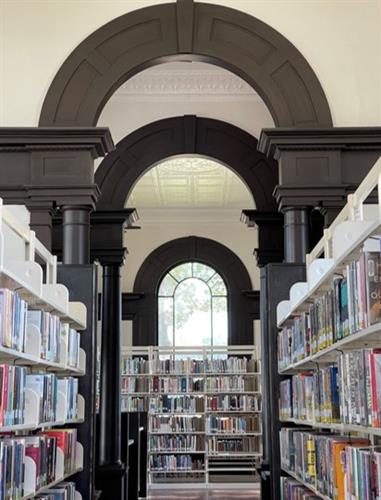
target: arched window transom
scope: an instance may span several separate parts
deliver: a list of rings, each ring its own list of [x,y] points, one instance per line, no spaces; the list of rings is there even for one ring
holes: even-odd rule
[[[187,262],[171,269],[162,280],[158,292],[158,330],[160,346],[183,346],[228,345],[228,324],[227,289],[224,281],[220,275],[211,267],[198,262]]]

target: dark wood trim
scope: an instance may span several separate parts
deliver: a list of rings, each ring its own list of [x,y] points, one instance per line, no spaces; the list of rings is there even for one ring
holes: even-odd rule
[[[104,159],[96,171],[95,179],[102,193],[98,206],[107,208],[111,207],[115,209],[124,207],[129,194],[140,177],[153,165],[169,157],[184,154],[193,154],[212,158],[231,168],[245,183],[250,191],[258,209],[266,211],[276,211],[277,207],[273,196],[273,191],[278,182],[278,163],[257,151],[257,139],[241,129],[223,121],[192,116],[181,116],[157,121],[141,128],[128,135],[118,143],[115,150]]]
[[[171,240],[157,248],[145,259],[138,272],[135,280],[133,293],[123,295],[123,319],[133,319],[133,345],[157,345],[157,290],[161,280],[169,269],[186,261],[198,261],[212,266],[224,279],[228,288],[229,304],[229,344],[249,344],[253,342],[253,319],[259,319],[259,292],[252,291],[250,277],[245,267],[239,258],[229,249],[214,240],[193,236]]]
[[[318,78],[307,61],[297,48],[276,30],[251,15],[231,8],[188,0],[178,0],[177,2],[152,6],[130,12],[115,19],[95,31],[77,46],[60,68],[48,91],[43,104],[39,122],[40,126],[82,126],[95,125],[105,104],[118,87],[136,73],[163,62],[182,59],[198,60],[222,66],[242,77],[258,92],[270,110],[276,126],[295,127],[333,126],[328,102]]]

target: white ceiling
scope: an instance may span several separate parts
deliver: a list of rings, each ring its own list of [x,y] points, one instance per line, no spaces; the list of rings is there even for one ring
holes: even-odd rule
[[[228,168],[212,160],[199,157],[178,157],[163,162],[149,170],[136,184],[127,202],[128,206],[138,208],[214,208],[235,209],[250,208],[254,206],[252,198],[246,186],[240,178]]]

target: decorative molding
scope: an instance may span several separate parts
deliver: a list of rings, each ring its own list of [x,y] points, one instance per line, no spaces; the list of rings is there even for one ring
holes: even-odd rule
[[[163,69],[147,70],[133,77],[123,84],[115,93],[112,99],[117,99],[121,97],[143,95],[165,96],[182,95],[187,96],[191,95],[202,96],[209,95],[226,96],[230,97],[234,96],[245,97],[248,99],[262,102],[260,96],[254,91],[252,87],[239,77],[227,71],[215,68],[217,70],[178,70]]]

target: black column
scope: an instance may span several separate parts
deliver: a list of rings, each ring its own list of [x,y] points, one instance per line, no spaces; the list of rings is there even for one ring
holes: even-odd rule
[[[120,263],[103,264],[102,311],[102,337],[100,415],[99,452],[99,465],[115,468],[121,468],[121,449],[120,432],[121,424],[120,401],[120,359],[121,343],[120,339],[121,333],[121,301],[120,278]]]
[[[121,294],[121,267],[125,261],[126,250],[123,237],[125,229],[131,225],[136,219],[135,209],[122,209],[111,211],[106,211],[97,210],[91,214],[91,255],[93,260],[97,260],[103,267],[103,279],[101,308],[102,312],[101,369],[99,427],[97,444],[98,452],[98,462],[96,478],[96,488],[102,492],[100,499],[104,500],[115,499],[125,500],[127,493],[126,488],[127,466],[122,460],[121,446],[122,446],[121,436],[120,387],[121,323],[122,319]]]
[[[284,207],[282,211],[284,215],[284,248],[285,262],[292,263],[301,263],[305,262],[306,256],[309,250],[309,220],[308,209],[305,207]]]
[[[61,210],[63,215],[63,264],[88,264],[90,261],[90,218],[91,206],[63,206]]]

